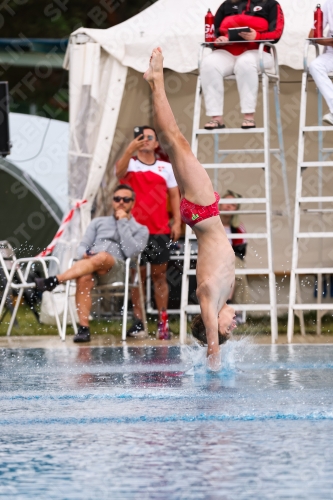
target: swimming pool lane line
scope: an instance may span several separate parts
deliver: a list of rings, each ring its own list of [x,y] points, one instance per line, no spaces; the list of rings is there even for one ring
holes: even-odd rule
[[[83,417],[79,418],[73,417],[60,417],[25,419],[0,419],[0,426],[21,426],[44,425],[76,425],[99,424],[131,424],[148,423],[199,422],[253,422],[276,421],[333,421],[333,412],[312,412],[304,414],[288,413],[276,412],[278,413],[260,414],[253,414],[231,415],[226,414],[214,415],[205,414],[193,415],[173,415],[150,417],[152,416],[143,415],[136,417]]]
[[[58,394],[31,394],[27,395],[17,394],[8,396],[4,395],[0,396],[0,401],[68,401],[79,402],[93,400],[100,400],[98,401],[109,400],[182,400],[198,398],[203,399],[221,399],[221,394],[212,394],[210,393],[206,394],[198,391],[196,392],[183,394],[177,393],[172,394],[163,392],[164,393],[154,394],[149,393],[133,394],[124,393],[116,394]],[[224,397],[227,395],[228,387],[224,393]]]

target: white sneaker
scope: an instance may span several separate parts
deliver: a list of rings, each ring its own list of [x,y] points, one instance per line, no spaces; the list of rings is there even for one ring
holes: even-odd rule
[[[323,116],[323,121],[328,123],[332,125],[333,125],[333,114],[331,113],[329,113]]]

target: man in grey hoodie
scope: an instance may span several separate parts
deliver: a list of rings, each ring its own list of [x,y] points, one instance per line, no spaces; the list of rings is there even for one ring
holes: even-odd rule
[[[35,279],[37,291],[52,291],[59,283],[63,283],[69,280],[76,279],[77,286],[76,293],[76,302],[79,319],[78,333],[74,337],[74,342],[85,342],[90,341],[89,318],[92,303],[90,293],[95,284],[105,284],[117,281],[124,281],[124,261],[129,257],[133,257],[143,251],[147,243],[149,235],[147,227],[136,222],[131,213],[135,200],[135,194],[132,188],[126,185],[120,185],[115,188],[112,205],[114,212],[111,216],[94,218],[89,225],[77,251],[78,261],[74,263],[72,267],[60,275]]]

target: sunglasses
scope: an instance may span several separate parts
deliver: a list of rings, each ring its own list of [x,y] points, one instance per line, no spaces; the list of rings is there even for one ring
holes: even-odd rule
[[[152,140],[154,140],[154,136],[153,135],[149,135],[145,136],[143,134],[142,140],[154,141]]]
[[[124,203],[128,203],[134,200],[132,199],[134,198],[128,197],[115,196],[113,197],[113,201],[114,201],[118,203],[122,201],[124,201]]]

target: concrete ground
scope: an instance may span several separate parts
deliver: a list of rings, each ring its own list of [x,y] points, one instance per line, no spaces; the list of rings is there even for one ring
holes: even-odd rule
[[[177,335],[168,341],[162,340],[156,340],[152,335],[147,338],[135,339],[128,339],[126,343],[121,341],[120,337],[112,335],[102,334],[104,335],[93,335],[90,343],[78,344],[73,344],[72,335],[66,337],[66,341],[62,342],[58,336],[20,336],[0,337],[0,348],[64,348],[76,348],[84,346],[89,347],[117,347],[125,345],[130,347],[159,346],[164,346],[179,345],[179,338]],[[333,335],[315,335],[309,334],[304,337],[300,335],[295,335],[293,339],[293,344],[306,344],[310,345],[321,344],[333,344]],[[265,335],[259,334],[249,336],[254,344],[267,345],[271,343],[271,339],[270,335]],[[287,344],[287,336],[284,334],[280,334],[277,344]],[[237,340],[245,335],[239,336],[235,335],[234,338]],[[189,338],[188,342],[191,343],[193,341]]]

